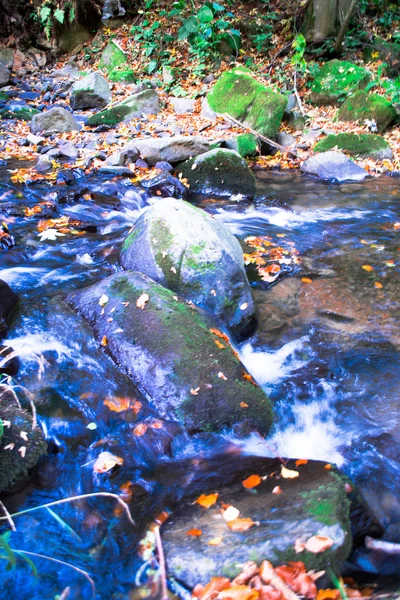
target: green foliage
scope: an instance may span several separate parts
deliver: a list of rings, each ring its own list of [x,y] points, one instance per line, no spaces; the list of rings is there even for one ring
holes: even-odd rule
[[[16,567],[18,557],[22,558],[30,567],[33,573],[37,578],[38,572],[36,567],[32,560],[22,551],[17,551],[13,550],[9,544],[9,539],[11,535],[10,531],[0,535],[0,559],[8,561],[8,565],[6,567],[7,570],[10,570]]]
[[[365,89],[368,91],[374,88],[382,88],[385,90],[386,94],[392,103],[400,103],[400,76],[394,79],[390,79],[383,77],[383,73],[387,67],[387,63],[382,63],[379,67],[377,71],[376,76],[372,81],[368,83]]]
[[[307,64],[304,58],[304,54],[306,49],[306,40],[303,34],[299,32],[292,43],[292,48],[294,52],[291,59],[291,64],[298,70],[305,72],[307,68]]]
[[[52,0],[45,0],[37,10],[39,20],[47,38],[50,39],[54,28],[57,23],[62,25],[66,22],[72,23],[74,21],[76,12],[75,7],[75,0],[70,0],[66,2],[62,0],[57,4]]]

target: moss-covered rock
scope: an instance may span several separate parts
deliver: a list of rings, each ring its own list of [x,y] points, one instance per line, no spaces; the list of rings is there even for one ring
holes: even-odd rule
[[[370,77],[367,70],[351,62],[336,60],[336,59],[325,63],[316,76],[311,88],[311,102],[318,105],[340,105],[348,95],[366,86],[369,81]]]
[[[237,339],[241,340],[253,333],[256,325],[255,308],[244,267],[243,253],[239,243],[227,226],[213,218],[205,212],[181,200],[169,198],[152,205],[139,219],[123,244],[120,258],[122,266],[126,269],[143,272],[154,280],[185,298],[205,308],[223,321]]]
[[[135,73],[132,69],[128,68],[119,67],[114,69],[109,73],[108,77],[111,82],[135,83],[136,79]]]
[[[34,115],[39,114],[39,111],[33,107],[21,105],[14,105],[11,107],[7,107],[1,110],[0,111],[0,117],[3,119],[14,119],[27,121],[31,121]]]
[[[106,69],[109,74],[117,67],[122,65],[126,65],[127,60],[127,56],[119,45],[116,40],[110,40],[103,52],[99,64],[99,69]]]
[[[339,109],[337,117],[339,121],[357,122],[361,124],[367,119],[375,122],[379,133],[385,131],[390,124],[397,116],[397,112],[391,103],[383,97],[377,94],[370,94],[362,90],[358,90],[352,95],[348,97]]]
[[[241,134],[232,139],[225,142],[226,147],[235,151],[242,157],[253,156],[259,153],[259,145],[257,137],[254,134],[248,133],[244,134]]]
[[[265,434],[271,426],[272,414],[271,403],[262,390],[254,384],[229,344],[210,331],[212,325],[193,307],[168,290],[141,273],[133,272],[125,272],[112,275],[91,287],[69,294],[66,301],[81,314],[93,327],[96,338],[115,361],[134,381],[145,395],[166,418],[179,421],[191,430],[219,431],[243,420],[249,420],[257,430]],[[109,298],[103,308],[98,301],[104,294]],[[160,230],[158,236],[169,234]]]
[[[158,94],[153,90],[148,89],[140,92],[131,96],[125,100],[108,109],[102,111],[91,116],[88,120],[88,126],[98,126],[103,124],[112,126],[124,121],[126,122],[133,118],[142,116],[144,114],[156,114],[160,111]]]
[[[70,99],[70,103],[73,110],[92,108],[103,108],[111,102],[111,93],[109,85],[103,76],[95,72],[86,76],[82,79],[74,83],[71,89]]]
[[[297,467],[294,461],[289,461],[287,468],[298,471],[299,476],[292,479],[280,477],[282,466],[277,459],[269,459],[267,467],[250,470],[241,476],[244,478],[255,473],[261,476],[268,476],[256,487],[250,490],[244,488],[241,482],[228,486],[214,486],[200,490],[203,494],[219,493],[217,503],[206,510],[195,501],[199,494],[182,501],[165,524],[162,531],[163,545],[168,563],[169,574],[189,588],[193,588],[198,583],[206,584],[213,576],[223,576],[234,577],[241,572],[243,563],[253,560],[259,564],[264,560],[269,560],[275,565],[286,564],[290,561],[303,561],[308,569],[325,570],[329,567],[337,572],[341,564],[348,556],[352,542],[349,520],[349,502],[346,496],[345,481],[333,471],[327,471],[322,463],[312,461]],[[232,505],[240,511],[240,517],[253,519],[254,525],[246,531],[232,531],[221,515],[221,504]],[[317,555],[305,550],[296,554],[294,543],[298,540],[304,543],[315,534],[331,538],[334,543],[331,548]],[[203,535],[197,537],[190,536],[185,533],[194,528],[201,530]],[[215,538],[223,538],[217,549],[208,543]],[[282,494],[271,493],[277,484],[282,489]],[[259,463],[258,457],[253,457],[255,464]],[[235,472],[235,464],[230,471]]]
[[[357,155],[377,159],[375,160],[392,159],[392,151],[387,141],[381,136],[374,134],[360,134],[343,133],[335,135],[331,134],[316,144],[314,148],[314,152],[325,152],[336,148],[344,151],[351,155]]]
[[[301,168],[304,173],[315,176],[321,179],[340,183],[346,181],[361,181],[368,176],[368,172],[355,163],[347,156],[341,152],[335,151],[319,152],[302,163]]]
[[[225,73],[221,76],[207,96],[207,102],[210,108],[217,113],[222,114],[226,113],[263,135],[272,139],[277,135],[287,103],[287,98],[281,94],[263,85],[251,76],[251,72],[247,69],[241,67]]]
[[[45,453],[48,448],[41,429],[37,427],[32,431],[32,417],[28,412],[20,408],[16,403],[14,398],[5,391],[4,386],[0,386],[1,391],[3,392],[0,407],[0,419],[3,431],[0,440],[0,493],[8,490],[15,482],[26,474],[38,461],[41,455]],[[25,432],[27,440],[21,437],[21,432]]]
[[[253,197],[256,189],[255,178],[244,159],[235,151],[227,149],[215,149],[207,152],[187,161],[179,166],[178,170],[188,182],[190,186],[190,190],[196,193],[211,194],[219,196],[230,196],[239,194],[248,197]]]

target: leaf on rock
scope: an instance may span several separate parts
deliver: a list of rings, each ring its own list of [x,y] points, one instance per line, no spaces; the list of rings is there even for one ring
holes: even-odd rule
[[[233,506],[228,506],[222,515],[224,520],[228,522],[237,519],[240,513],[238,509]]]
[[[295,464],[296,468],[300,466],[300,465],[304,465],[308,463],[308,460],[306,459],[298,459]]]
[[[237,518],[233,520],[227,522],[229,528],[233,531],[236,532],[242,532],[246,531],[256,524],[251,518]]]
[[[243,481],[242,480],[242,485],[247,489],[251,489],[257,486],[261,483],[261,479],[259,475],[252,475]]]
[[[106,347],[108,343],[107,337],[104,335],[101,340],[101,346]]]
[[[223,538],[221,537],[217,537],[212,539],[208,542],[208,545],[212,546],[216,546],[220,545],[223,540]]]
[[[209,508],[215,504],[217,501],[219,496],[218,492],[213,494],[206,495],[202,494],[195,502],[204,508]]]
[[[145,434],[147,430],[148,426],[144,423],[140,423],[136,425],[133,430],[133,435],[137,437],[139,437]]]
[[[115,455],[107,451],[103,451],[105,452],[101,452],[97,459],[95,461],[93,467],[94,471],[98,473],[105,473],[111,470],[116,466],[121,466],[124,462],[122,458]]]
[[[277,494],[277,495],[281,494],[283,490],[282,490],[280,486],[275,486],[272,491],[273,494]]]
[[[327,588],[329,589],[323,589],[318,591],[317,595],[316,600],[340,600],[340,594],[339,590],[335,589],[331,589]]]
[[[372,272],[374,269],[374,267],[370,265],[366,264],[361,266],[362,269],[368,272]]]
[[[130,408],[130,399],[125,397],[109,397],[104,400],[103,404],[108,407],[111,411],[119,413],[124,411]]]
[[[106,305],[109,299],[109,297],[105,294],[104,294],[100,297],[99,301],[99,305],[102,307]]]
[[[316,535],[308,539],[305,545],[305,549],[310,552],[316,554],[324,552],[333,546],[333,540],[328,537]]]
[[[218,600],[259,600],[259,592],[254,589],[244,585],[235,585],[221,592],[217,595]]]
[[[218,593],[230,587],[230,580],[225,577],[213,577],[208,584],[204,587],[200,585],[196,586],[193,591],[193,595],[200,600],[213,600],[217,597]]]
[[[202,530],[195,528],[189,529],[191,530],[186,531],[186,535],[196,537],[200,537],[202,534],[203,533]]]
[[[146,305],[149,300],[149,295],[146,293],[144,293],[137,299],[136,304],[136,306],[143,311]]]
[[[286,468],[287,467],[282,466],[281,471],[281,476],[286,479],[293,479],[298,477],[299,476],[299,472],[295,470],[291,470]]]

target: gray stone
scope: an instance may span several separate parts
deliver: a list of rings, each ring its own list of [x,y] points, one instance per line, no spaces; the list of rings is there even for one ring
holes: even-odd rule
[[[305,118],[300,112],[296,111],[293,111],[289,113],[288,120],[288,125],[293,128],[294,131],[300,131],[304,130],[306,122]]]
[[[71,81],[78,80],[81,76],[81,74],[77,68],[74,64],[69,63],[67,65],[60,69],[56,70],[51,73],[52,78],[67,78]]]
[[[135,94],[123,101],[111,107],[93,115],[88,120],[88,125],[92,126],[107,125],[113,126],[121,122],[128,122],[134,118],[143,117],[143,115],[156,115],[160,110],[158,92],[148,89]]]
[[[202,103],[201,114],[200,113],[201,118],[212,120],[216,119],[217,113],[213,110],[212,110],[207,100],[207,98],[204,98]]]
[[[195,105],[195,100],[186,98],[169,97],[169,102],[172,104],[174,112],[177,114],[182,114],[193,113]]]
[[[112,174],[112,175],[128,177],[134,177],[134,174],[129,168],[121,166],[115,166],[109,165],[100,167],[98,172],[101,173]]]
[[[127,64],[127,56],[122,49],[116,40],[110,40],[102,54],[99,64],[99,68],[105,68],[109,74],[117,67],[123,65]]]
[[[30,126],[31,132],[35,134],[43,132],[50,133],[59,133],[73,131],[78,131],[82,128],[75,120],[71,113],[61,107],[55,107],[43,113],[34,115],[31,121]]]
[[[0,87],[6,86],[9,82],[11,77],[10,71],[4,66],[0,64]]]
[[[31,133],[29,133],[26,138],[28,143],[32,145],[37,145],[45,141],[45,139],[44,137],[35,135]]]
[[[52,169],[52,164],[51,155],[46,154],[44,155],[39,156],[38,160],[35,166],[36,171],[39,173],[43,173],[48,171]],[[57,150],[57,154],[58,156],[58,152]]]
[[[225,465],[225,480],[235,482],[224,487],[215,483],[198,488],[195,494],[180,501],[178,506],[163,526],[161,533],[169,574],[190,590],[198,583],[205,585],[215,576],[226,576],[232,579],[240,573],[245,562],[254,560],[259,566],[264,559],[275,565],[295,561],[304,561],[307,570],[321,571],[331,567],[335,572],[348,556],[352,543],[349,518],[349,502],[346,496],[345,481],[334,472],[325,469],[325,463],[313,461],[297,466],[295,460],[289,461],[286,466],[290,471],[297,471],[299,477],[285,478],[281,476],[282,465],[278,459],[261,459],[255,456],[250,458],[247,470],[234,478],[241,460],[231,456],[232,465]],[[241,512],[239,518],[252,519],[253,525],[245,531],[231,529],[223,517],[223,506],[229,505]],[[331,538],[333,546],[321,553],[313,553],[307,550],[296,553],[295,543],[304,543],[316,535]],[[206,509],[195,501],[201,494],[218,493],[217,503]],[[254,473],[262,477],[261,483],[252,489],[246,489],[241,482]],[[186,533],[193,528],[200,529],[203,534],[196,538]],[[216,547],[208,543],[214,538],[222,538],[222,542]],[[281,487],[282,493],[272,493],[276,486]]]
[[[60,156],[61,156],[72,159],[76,159],[78,156],[78,150],[72,142],[66,142],[62,144],[61,144],[58,149]]]
[[[256,189],[255,178],[244,159],[235,151],[227,149],[219,149],[217,148],[187,161],[179,166],[179,172],[187,179],[190,186],[190,190],[196,193],[211,194],[222,196],[229,196],[240,195],[246,197],[253,197]]]
[[[304,173],[317,176],[321,179],[327,180],[331,180],[339,182],[348,181],[361,181],[368,176],[367,172],[352,161],[344,154],[340,152],[330,151],[323,152],[310,158],[301,165],[301,169]]]
[[[91,287],[70,293],[66,301],[85,318],[93,328],[98,344],[105,338],[107,342],[106,351],[113,359],[135,382],[148,399],[153,402],[159,412],[169,420],[178,420],[190,430],[203,431],[219,431],[244,420],[253,424],[262,434],[270,430],[272,413],[270,402],[263,391],[246,378],[246,370],[226,341],[221,349],[215,342],[221,340],[209,330],[213,323],[208,321],[197,310],[171,292],[141,273],[133,272],[119,272],[108,277]],[[105,306],[100,306],[99,300],[104,294],[109,298]],[[245,411],[241,403],[247,404]]]
[[[181,200],[167,198],[154,204],[138,219],[133,231],[124,242],[121,252],[121,264],[125,269],[139,270],[158,282],[196,304],[201,305],[215,315],[222,319],[237,339],[242,339],[253,332],[256,324],[255,307],[244,267],[243,253],[240,244],[227,227],[203,211]]]
[[[82,26],[76,23],[75,23],[68,28],[62,30],[57,40],[58,44],[58,51],[62,53],[75,54],[80,51],[85,43],[92,39],[93,36]]]
[[[17,304],[18,300],[18,297],[8,284],[4,281],[0,279],[0,339],[6,337],[7,333],[7,321],[12,311]]]
[[[109,104],[112,98],[110,88],[108,83],[103,76],[95,72],[74,83],[71,90],[70,100],[70,104],[73,110],[93,108],[103,108]]]
[[[172,164],[182,162],[190,158],[206,152],[210,149],[211,141],[199,136],[173,136],[169,138],[149,139],[138,139],[134,141],[134,145],[142,157],[152,166],[161,161],[166,161]]]
[[[277,136],[277,142],[284,147],[289,147],[294,146],[296,142],[296,138],[292,135],[285,132],[279,132]]]
[[[14,52],[15,51],[10,48],[4,48],[0,50],[0,65],[1,65],[10,70],[12,70],[14,59]]]
[[[135,146],[131,144],[122,149],[120,153],[120,160],[119,164],[124,166],[130,163],[135,163],[136,161],[139,157],[139,152]]]

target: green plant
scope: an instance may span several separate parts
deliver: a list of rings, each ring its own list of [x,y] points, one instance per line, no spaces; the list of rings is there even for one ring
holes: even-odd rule
[[[66,2],[60,1],[60,3],[56,3],[52,0],[45,0],[38,9],[38,16],[47,38],[50,39],[53,29],[57,23],[62,25],[65,21],[71,23],[75,20],[76,12],[76,0],[71,0]]]
[[[382,63],[378,68],[376,78],[369,82],[366,87],[366,92],[374,88],[383,88],[391,102],[396,103],[400,103],[400,77],[393,79],[383,77],[383,73],[387,67],[387,63]]]
[[[23,551],[15,550],[10,546],[9,541],[11,534],[10,530],[5,533],[0,536],[0,559],[8,561],[8,565],[6,567],[7,570],[10,570],[16,567],[18,557],[22,558],[30,567],[33,573],[37,578],[38,572],[36,567],[32,560],[26,555]]]

